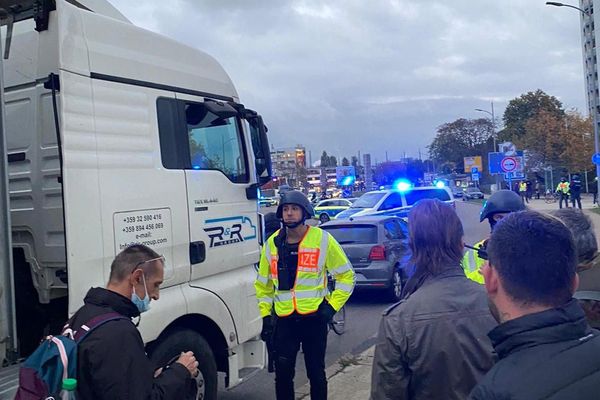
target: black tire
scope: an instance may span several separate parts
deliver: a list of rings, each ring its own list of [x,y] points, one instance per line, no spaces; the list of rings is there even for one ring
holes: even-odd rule
[[[396,302],[400,301],[402,298],[402,292],[404,283],[403,281],[402,272],[400,268],[396,267],[393,273],[390,284],[389,293],[389,297],[391,301]]]
[[[345,331],[346,322],[345,319],[346,312],[345,311],[345,307],[342,307],[333,317],[331,323],[330,321],[330,325],[334,332],[338,335],[342,335]]]
[[[158,345],[152,353],[151,358],[156,364],[159,367],[164,365],[175,356],[182,352],[189,351],[193,352],[199,364],[200,373],[197,379],[198,383],[198,400],[217,400],[218,380],[216,361],[211,348],[207,341],[198,333],[192,330],[179,330],[171,333]]]
[[[324,213],[322,213],[321,215],[320,213],[319,219],[321,223],[325,223],[330,221],[330,218],[328,214]]]

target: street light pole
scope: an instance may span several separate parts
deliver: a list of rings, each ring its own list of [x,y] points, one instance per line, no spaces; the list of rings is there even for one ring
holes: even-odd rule
[[[491,101],[491,112],[481,109],[475,109],[475,111],[483,112],[489,114],[491,117],[492,127],[493,133],[492,131],[493,145],[493,152],[497,152],[496,131],[496,126],[493,101]],[[495,174],[496,188],[496,190],[500,190],[499,178],[500,178],[498,174]]]
[[[592,107],[591,114],[594,127],[594,146],[596,154],[600,152],[600,148],[598,126],[599,121],[598,114],[598,100],[595,89],[592,94],[591,99]],[[591,20],[593,18],[590,12],[578,7],[571,5],[558,2],[554,2],[548,1],[545,5],[560,7],[566,7],[574,9],[578,11]],[[600,165],[596,164],[597,190],[600,193]],[[591,36],[586,31],[586,36]],[[593,38],[591,38],[590,43],[592,42]],[[584,57],[588,56],[584,53]],[[588,91],[589,93],[589,86]]]

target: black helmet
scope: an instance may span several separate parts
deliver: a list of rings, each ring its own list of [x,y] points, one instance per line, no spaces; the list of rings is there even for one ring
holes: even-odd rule
[[[313,207],[311,203],[308,199],[303,193],[299,191],[292,190],[285,193],[282,197],[277,210],[276,214],[277,218],[282,219],[283,217],[283,206],[287,204],[294,204],[299,206],[304,209],[305,213],[305,219],[313,217],[315,214]]]
[[[526,209],[520,196],[513,191],[509,190],[499,190],[490,196],[486,202],[480,214],[480,222],[497,213],[509,213],[523,210]]]

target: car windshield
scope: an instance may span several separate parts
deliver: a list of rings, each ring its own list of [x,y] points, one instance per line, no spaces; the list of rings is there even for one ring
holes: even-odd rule
[[[352,204],[351,208],[373,208],[385,195],[385,193],[375,192],[371,193],[366,193],[357,200]]]
[[[323,226],[323,229],[330,233],[341,245],[348,244],[370,244],[377,243],[377,227],[372,225],[358,224],[349,224],[345,225]]]
[[[444,201],[450,200],[450,197],[447,192],[443,189],[423,189],[421,190],[414,190],[406,193],[405,196],[407,204],[410,206],[422,199],[438,199]]]

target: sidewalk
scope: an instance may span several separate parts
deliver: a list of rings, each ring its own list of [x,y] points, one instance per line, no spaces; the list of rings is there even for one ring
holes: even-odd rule
[[[591,210],[598,208],[592,204],[592,196],[587,194],[582,194],[582,208],[585,213],[591,218],[594,228],[597,239],[600,239],[600,215]],[[559,202],[551,203],[547,203],[542,199],[539,200],[533,199],[525,206],[532,210],[543,212],[547,212],[557,210],[559,209]],[[568,205],[571,207],[571,204]]]
[[[333,365],[329,367],[326,371],[328,382],[328,398],[334,400],[364,400],[369,398],[371,385],[371,368],[373,360],[374,346],[359,355],[348,355],[344,356]],[[310,399],[310,387],[308,383],[296,390],[296,400],[306,400]]]

